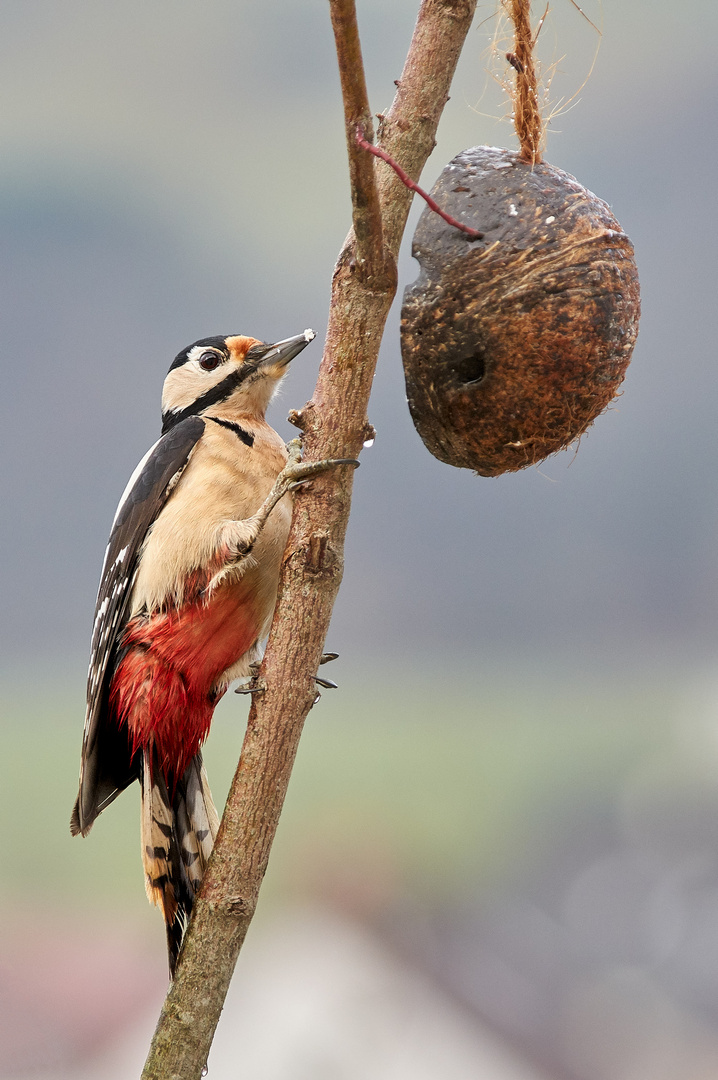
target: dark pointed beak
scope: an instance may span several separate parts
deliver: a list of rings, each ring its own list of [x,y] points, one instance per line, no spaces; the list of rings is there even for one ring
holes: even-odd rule
[[[308,329],[301,334],[264,347],[265,351],[258,357],[257,367],[262,368],[271,366],[284,367],[290,363],[316,336],[314,330]],[[253,346],[248,357],[253,354],[252,358],[257,355],[257,351],[261,346]]]

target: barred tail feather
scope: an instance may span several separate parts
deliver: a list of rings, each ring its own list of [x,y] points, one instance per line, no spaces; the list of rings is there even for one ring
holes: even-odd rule
[[[195,893],[199,890],[219,826],[219,818],[213,802],[201,755],[199,752],[192,760],[178,785],[173,805],[176,821],[182,859],[187,875]]]
[[[196,894],[199,889],[219,825],[218,816],[213,803],[200,753],[193,758],[180,781],[172,798],[158,769],[151,769],[149,756],[145,751],[141,782],[142,790],[141,839],[147,898],[162,910],[166,925],[170,974],[173,975]]]

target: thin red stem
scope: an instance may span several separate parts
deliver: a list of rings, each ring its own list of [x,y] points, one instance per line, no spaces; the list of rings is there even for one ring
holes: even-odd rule
[[[367,141],[362,132],[361,128],[357,125],[356,132],[356,141],[361,148],[368,151],[388,164],[394,171],[405,186],[410,190],[415,192],[424,199],[432,211],[436,213],[449,224],[464,232],[472,239],[483,239],[484,234],[465,225],[443,211],[433,199],[419,185],[415,183],[401,167],[387,152]]]

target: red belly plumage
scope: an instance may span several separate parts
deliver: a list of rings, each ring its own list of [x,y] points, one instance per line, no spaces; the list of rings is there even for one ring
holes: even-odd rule
[[[110,689],[110,707],[120,725],[128,728],[133,756],[138,750],[154,750],[150,757],[153,767],[160,768],[171,791],[206,738],[216,704],[224,690],[214,691],[216,679],[255,644],[260,629],[256,615],[244,590],[236,586],[220,588],[208,602],[199,599],[180,608],[146,618],[137,617],[129,622],[122,640],[126,652],[116,670]]]

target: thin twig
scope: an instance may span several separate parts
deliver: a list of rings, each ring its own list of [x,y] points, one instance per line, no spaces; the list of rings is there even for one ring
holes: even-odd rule
[[[259,676],[265,693],[253,696],[242,753],[213,852],[143,1074],[143,1080],[198,1080],[206,1060],[231,976],[255,908],[303,725],[316,694],[314,679],[342,574],[344,538],[350,509],[352,478],[348,470],[337,470],[297,492],[290,535],[284,557],[272,630]],[[366,435],[368,402],[383,330],[396,287],[386,258],[376,280],[357,272],[357,240],[351,231],[334,270],[327,337],[314,397],[294,419],[304,428],[304,453],[307,460],[358,455]],[[472,20],[476,0],[423,0],[395,102],[384,120],[385,146],[409,175],[418,177],[431,149],[459,54]],[[392,174],[377,178],[385,248],[393,258],[398,250],[412,195]]]
[[[422,197],[433,211],[449,224],[462,231],[473,239],[483,239],[484,234],[462,223],[442,210],[432,197],[410,178],[397,162],[385,151],[369,142],[363,135],[361,127],[357,124],[356,133],[356,143],[363,149],[369,152],[389,165],[394,171],[405,186]]]
[[[381,273],[384,261],[383,236],[381,212],[373,165],[364,155],[358,153],[353,135],[358,126],[370,132],[372,128],[371,110],[369,105],[354,0],[330,0],[330,11],[335,40],[344,106],[346,133],[353,212],[353,225],[357,243],[358,265],[368,274]]]

